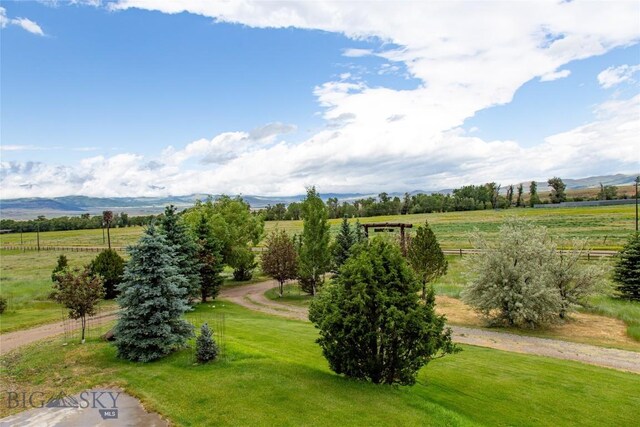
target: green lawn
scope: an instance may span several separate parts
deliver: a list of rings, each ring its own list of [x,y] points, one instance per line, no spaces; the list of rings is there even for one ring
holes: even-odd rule
[[[265,296],[270,299],[275,301],[300,306],[308,306],[313,298],[312,296],[302,291],[297,283],[288,283],[284,285],[283,296],[279,297],[279,287],[272,288],[265,293]]]
[[[186,349],[154,363],[138,364],[117,360],[112,345],[93,339],[84,345],[72,344],[63,347],[59,340],[40,343],[0,358],[4,376],[13,389],[71,393],[98,384],[119,385],[140,398],[150,410],[158,411],[179,425],[517,425],[582,425],[634,425],[640,405],[640,376],[571,362],[466,346],[462,353],[434,361],[420,372],[417,384],[412,387],[378,386],[346,379],[331,373],[315,342],[317,331],[309,324],[255,313],[227,303],[201,305],[189,318],[202,320],[213,319],[225,313],[227,359],[201,366],[193,363],[193,349]],[[3,400],[0,410],[6,416],[7,408]]]
[[[475,228],[494,236],[500,224],[506,217],[513,216],[525,217],[539,225],[543,225],[549,228],[552,234],[564,244],[575,238],[588,238],[593,249],[608,249],[619,250],[634,228],[634,205],[619,205],[617,206],[540,209],[527,208],[523,209],[491,210],[387,216],[360,218],[359,222],[405,222],[417,225],[429,221],[443,249],[471,248],[467,234]],[[83,230],[48,232],[40,233],[41,244],[55,246],[104,246],[101,229],[95,230]],[[112,246],[122,247],[135,243],[142,232],[142,227],[130,227],[111,229]],[[292,234],[300,234],[302,230],[302,221],[266,222],[266,232],[278,227]],[[0,235],[0,245],[20,245],[20,233]],[[36,233],[23,233],[24,245],[36,246]],[[341,219],[330,220],[332,233],[337,233]]]

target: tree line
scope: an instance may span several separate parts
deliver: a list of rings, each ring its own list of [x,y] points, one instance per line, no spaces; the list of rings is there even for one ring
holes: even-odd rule
[[[79,216],[65,216],[53,218],[47,218],[41,215],[35,219],[29,220],[20,220],[4,219],[0,220],[0,229],[15,232],[58,231],[93,229],[98,229],[108,226],[104,221],[105,213],[110,212],[111,217],[109,226],[120,228],[145,225],[150,223],[157,215],[149,215],[131,216],[125,212],[117,213],[111,211],[106,211],[101,215],[91,215],[87,213]]]
[[[584,201],[589,199],[584,197],[569,198],[566,193],[566,185],[560,177],[552,177],[547,182],[550,191],[548,199],[542,200],[539,195],[537,181],[531,181],[525,189],[524,184],[510,185],[503,189],[501,185],[494,182],[478,185],[469,185],[454,189],[451,193],[413,194],[405,193],[403,197],[393,196],[383,192],[374,197],[363,198],[352,201],[340,201],[335,197],[328,198],[326,204],[329,218],[356,217],[365,217],[443,212],[532,207],[536,204],[549,203],[559,203],[567,201]],[[298,220],[302,218],[302,202],[294,202],[287,205],[283,203],[267,206],[260,210],[266,221]],[[610,200],[618,198],[616,186],[600,185],[600,191],[592,200]]]

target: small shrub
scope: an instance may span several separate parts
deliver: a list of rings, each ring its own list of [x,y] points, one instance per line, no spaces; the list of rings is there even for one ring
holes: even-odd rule
[[[7,299],[4,297],[0,296],[0,314],[4,313],[7,307]]]
[[[216,359],[219,351],[216,343],[212,336],[212,332],[207,323],[204,323],[201,328],[200,333],[196,340],[196,357],[199,362],[204,363]]]
[[[113,249],[108,249],[103,251],[89,264],[89,268],[93,276],[100,276],[103,280],[105,292],[105,299],[113,299],[118,295],[117,286],[122,282],[123,278],[125,263],[124,259]]]
[[[57,281],[58,272],[59,273],[63,272],[68,266],[68,260],[66,256],[61,254],[58,258],[56,267],[53,269],[51,277],[52,281],[53,282]]]

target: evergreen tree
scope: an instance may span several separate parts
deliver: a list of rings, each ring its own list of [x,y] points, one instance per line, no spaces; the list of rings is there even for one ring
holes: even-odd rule
[[[284,281],[296,278],[298,267],[298,256],[294,242],[288,236],[284,230],[274,230],[268,237],[265,251],[262,255],[262,271],[279,282],[279,296],[282,297],[283,292]]]
[[[620,253],[614,269],[613,279],[617,286],[617,290],[622,298],[631,300],[640,301],[640,234],[635,233],[628,241]]]
[[[529,206],[533,208],[535,204],[539,204],[540,202],[539,195],[538,197],[537,190],[537,185],[536,181],[531,181],[529,189],[530,196],[529,201]]]
[[[308,293],[315,295],[319,287],[322,285],[324,273],[329,269],[330,263],[329,238],[329,226],[327,222],[327,210],[322,200],[316,191],[314,186],[307,190],[307,196],[302,205],[303,223],[302,242],[299,261],[299,282],[303,290]]]
[[[523,185],[524,184],[520,183],[517,188],[517,192],[516,207],[524,207],[523,194]]]
[[[425,299],[427,295],[427,283],[432,282],[447,272],[448,264],[437,240],[427,221],[426,220],[424,226],[418,226],[415,237],[411,238],[408,249],[407,256],[409,263],[420,280],[422,287],[422,298]]]
[[[58,273],[60,273],[64,271],[68,266],[68,260],[66,256],[61,254],[58,258],[56,267],[53,269],[52,273],[51,278],[53,282],[57,281]]]
[[[165,239],[152,223],[147,229],[137,245],[130,248],[130,259],[125,269],[124,280],[118,287],[120,294],[117,300],[122,309],[114,331],[118,357],[134,361],[147,362],[160,358],[185,345],[188,339],[193,336],[193,327],[181,318],[190,307],[186,302],[186,278],[179,273],[173,249],[168,246]]]
[[[103,280],[105,291],[105,299],[114,299],[117,295],[117,286],[122,282],[124,273],[125,263],[124,259],[113,249],[106,249],[99,254],[88,266],[92,276],[100,276]]]
[[[215,298],[218,295],[219,289],[223,282],[221,274],[224,268],[221,242],[216,238],[206,217],[202,215],[196,226],[195,230],[197,249],[197,257],[199,264],[200,294],[202,303],[206,302],[207,297]]]
[[[368,246],[349,258],[340,270],[338,277],[331,283],[312,301],[309,312],[309,318],[320,331],[319,343],[331,369],[336,373],[377,383],[410,385],[415,383],[417,372],[437,355],[459,351],[451,341],[450,330],[445,330],[445,317],[435,315],[435,296],[431,291],[423,304],[417,294],[420,286],[397,246],[380,239],[374,239]]]
[[[161,230],[168,245],[172,247],[175,253],[175,258],[180,274],[187,279],[186,284],[187,296],[189,300],[198,296],[200,292],[200,277],[198,273],[200,266],[198,260],[198,247],[187,226],[177,214],[175,205],[170,205],[165,208],[164,215],[160,220]]]
[[[218,347],[212,335],[212,332],[207,323],[204,323],[201,328],[198,336],[196,340],[196,357],[199,362],[204,363],[216,359],[218,355],[219,351]]]
[[[354,238],[354,242],[359,244],[360,243],[364,242],[367,238],[359,221],[360,220],[356,220],[355,227]]]
[[[339,233],[337,234],[333,248],[333,267],[336,272],[341,267],[350,255],[350,249],[356,242],[356,236],[350,225],[346,216],[344,216]]]

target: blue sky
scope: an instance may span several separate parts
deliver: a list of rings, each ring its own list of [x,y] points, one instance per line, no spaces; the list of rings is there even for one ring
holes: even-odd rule
[[[507,184],[557,175],[571,178],[639,170],[637,134],[640,130],[640,6],[635,2],[560,4],[554,1],[515,4],[452,2],[444,8],[437,2],[395,4],[391,2],[286,3],[182,2],[183,6],[154,0],[94,1],[68,2],[1,2],[1,198],[62,195],[125,196],[228,192],[269,195],[300,194],[313,183],[326,192],[410,191],[493,181]]]

